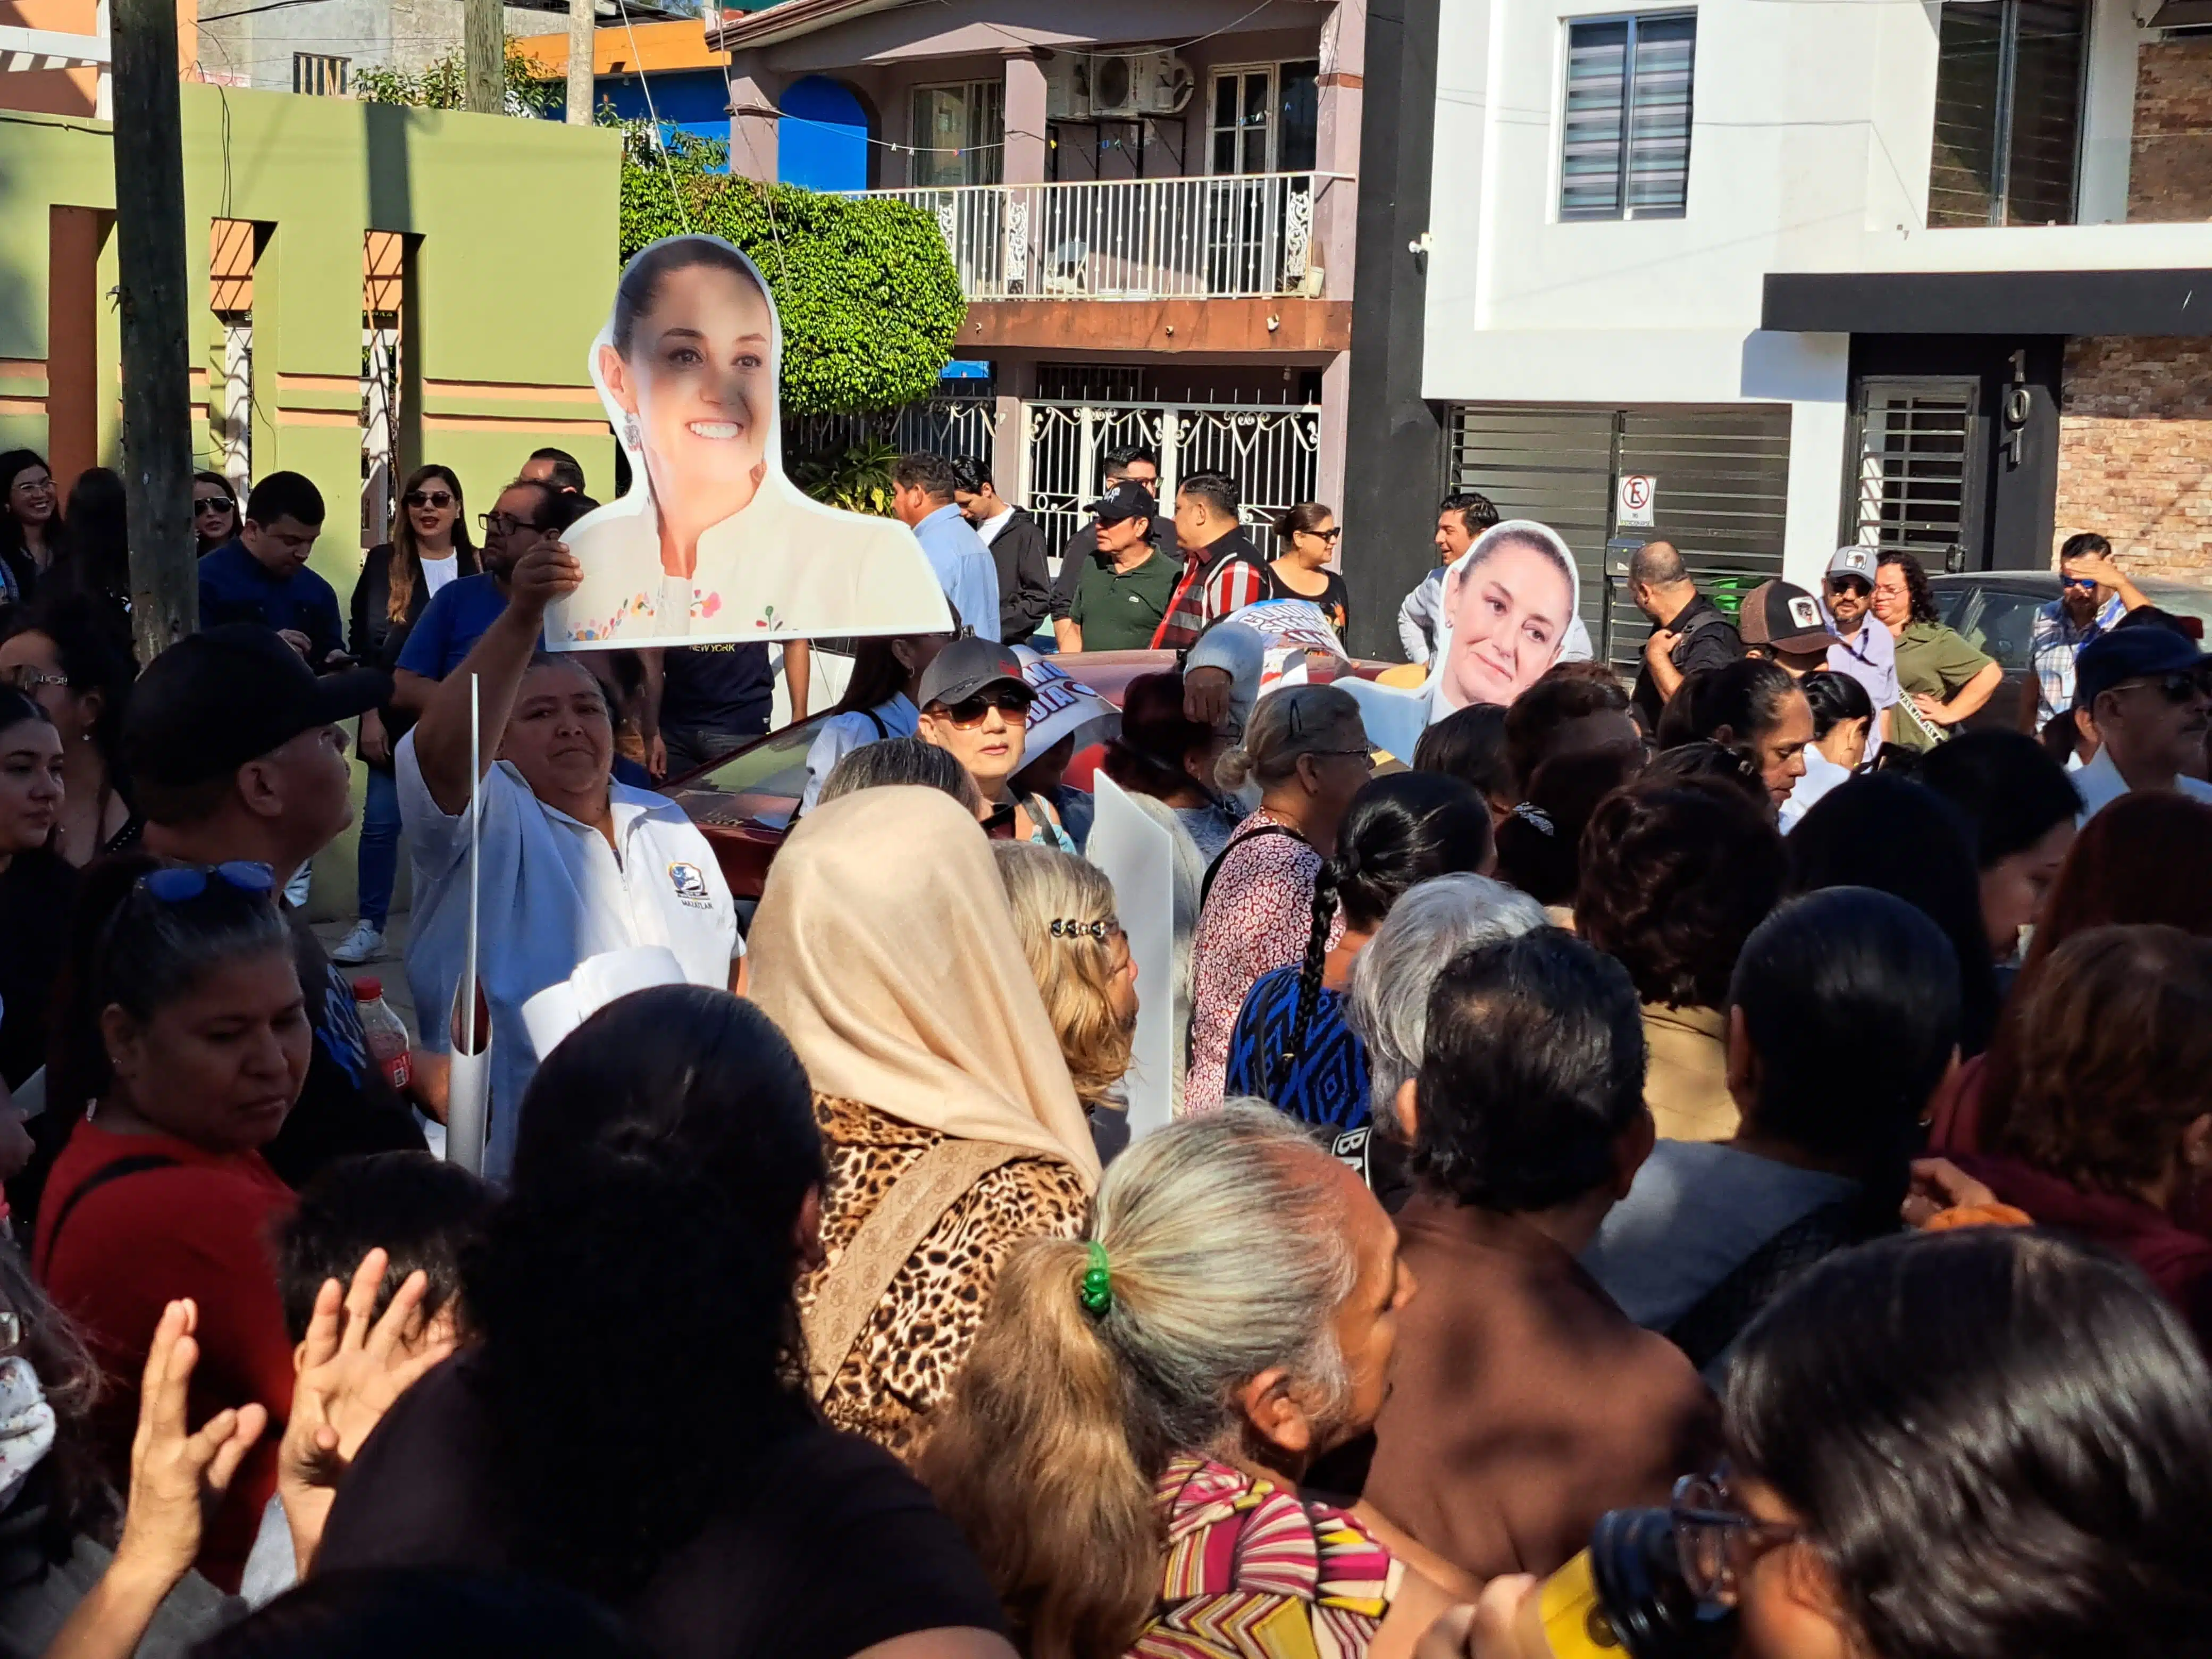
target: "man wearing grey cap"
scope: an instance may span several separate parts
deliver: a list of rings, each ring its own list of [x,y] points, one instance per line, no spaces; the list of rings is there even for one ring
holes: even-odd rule
[[[1017,795],[1011,780],[1023,768],[1026,751],[1026,717],[1036,696],[1024,676],[1022,662],[1009,647],[969,635],[946,645],[923,672],[916,694],[920,709],[918,737],[952,754],[975,784],[984,805],[983,827],[993,838],[1032,842],[1072,853],[1078,849],[1048,802],[1036,794]]]
[[[1880,550],[1873,547],[1847,546],[1838,549],[1829,562],[1823,580],[1822,617],[1837,637],[1828,650],[1828,668],[1859,681],[1867,690],[1876,713],[1866,750],[1870,762],[1890,731],[1891,710],[1900,700],[1895,665],[1894,642],[1887,628],[1875,624],[1870,612]]]

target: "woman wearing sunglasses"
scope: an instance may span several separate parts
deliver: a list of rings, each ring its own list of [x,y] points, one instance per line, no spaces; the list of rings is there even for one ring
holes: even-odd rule
[[[2159,1659],[2203,1650],[2212,1583],[2212,1376],[2182,1320],[2122,1262],[2026,1230],[1986,1227],[1891,1239],[1828,1258],[1796,1280],[1742,1338],[1726,1401],[1727,1467],[1678,1487],[1673,1515],[1684,1579],[1703,1599],[1736,1609],[1743,1659],[1988,1659],[2096,1654],[2106,1659]],[[1476,1659],[1534,1659],[1550,1650],[1537,1628],[1535,1581],[1519,1576],[1487,1585],[1467,1650]]]
[[[33,1273],[85,1334],[107,1383],[94,1419],[96,1448],[110,1483],[126,1486],[142,1374],[151,1339],[170,1301],[188,1297],[197,1304],[200,1361],[191,1388],[191,1420],[258,1402],[277,1423],[288,1417],[293,1383],[292,1349],[264,1238],[292,1196],[259,1152],[282,1128],[306,1077],[313,1037],[270,869],[257,863],[166,866],[116,860],[89,875],[79,926],[106,915],[73,958],[50,1074],[50,1100],[71,1116],[88,1100],[44,1185],[32,1258]],[[275,1479],[274,1437],[252,1449],[209,1524],[196,1565],[212,1583],[234,1592]]]
[[[917,695],[921,707],[918,734],[926,741],[952,754],[974,781],[983,802],[983,823],[992,838],[1036,843],[1073,854],[1077,849],[1050,804],[1036,794],[1018,795],[1011,781],[1024,763],[1027,714],[1035,696],[1021,676],[1021,663],[1010,648],[970,635],[956,641],[939,653],[921,676]]]
[[[1288,509],[1277,519],[1276,528],[1283,550],[1270,564],[1270,598],[1304,599],[1316,605],[1341,639],[1348,626],[1348,590],[1341,574],[1326,567],[1335,556],[1341,532],[1330,509],[1317,502],[1305,502]]]
[[[477,574],[478,559],[468,532],[461,486],[455,472],[434,463],[419,467],[409,476],[393,516],[389,540],[368,552],[351,597],[348,647],[357,662],[392,672],[410,631],[436,592],[458,577]],[[401,818],[392,756],[412,719],[408,714],[388,705],[361,717],[359,752],[368,771],[359,847],[359,909],[356,925],[331,951],[332,960],[346,966],[369,962],[381,951],[397,872]]]
[[[236,496],[232,483],[220,473],[211,471],[198,471],[193,479],[193,519],[198,556],[204,556],[235,536],[239,526]]]

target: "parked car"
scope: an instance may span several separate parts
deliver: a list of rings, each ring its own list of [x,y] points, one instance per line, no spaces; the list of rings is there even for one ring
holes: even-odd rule
[[[737,899],[746,908],[761,894],[769,865],[779,850],[805,793],[807,753],[830,711],[825,710],[757,739],[731,754],[665,784],[661,792],[678,802],[705,833]],[[1077,653],[1051,657],[1052,662],[1119,709],[1129,683],[1142,676],[1171,670],[1176,660],[1174,652],[1148,650]],[[1392,665],[1358,660],[1352,668],[1363,678],[1373,678]]]
[[[2004,671],[2004,684],[1966,724],[1969,729],[2017,727],[2031,672],[2029,656],[2035,617],[2041,608],[2058,597],[2061,586],[2055,572],[2002,571],[1933,574],[1929,579],[1942,621],[1997,662]],[[2146,580],[2136,582],[2149,603],[2179,616],[2194,618],[2212,629],[2212,588],[2166,580]]]

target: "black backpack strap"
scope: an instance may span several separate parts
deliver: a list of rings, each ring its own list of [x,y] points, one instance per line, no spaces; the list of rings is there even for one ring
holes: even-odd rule
[[[178,1159],[161,1154],[150,1153],[125,1156],[103,1165],[78,1185],[69,1195],[47,1233],[44,1258],[38,1267],[38,1277],[43,1281],[61,1232],[79,1204],[94,1192],[112,1182],[141,1172],[182,1166]]]
[[[1202,915],[1219,868],[1231,853],[1239,846],[1270,835],[1279,835],[1289,836],[1304,843],[1305,839],[1299,832],[1287,826],[1269,823],[1259,826],[1247,833],[1232,836],[1206,869],[1202,878],[1198,911]]]
[[[881,717],[872,709],[860,710],[875,728],[878,741],[886,740],[889,737],[888,727]]]
[[[1771,1237],[1663,1332],[1701,1371],[1729,1348],[1753,1317],[1793,1279],[1829,1254],[1857,1242],[1853,1228],[1857,1200],[1845,1198],[1818,1208]]]

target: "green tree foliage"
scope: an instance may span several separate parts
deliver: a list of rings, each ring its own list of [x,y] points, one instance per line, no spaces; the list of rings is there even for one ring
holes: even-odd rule
[[[659,147],[647,123],[626,123],[621,187],[621,257],[625,260],[653,240],[689,231],[721,236],[750,255],[773,289],[785,337],[781,390],[785,416],[896,407],[929,396],[952,351],[966,310],[957,273],[936,222],[920,209],[891,199],[849,198],[750,180],[721,171],[727,147],[675,130]]]
[[[433,62],[418,74],[388,66],[373,66],[355,70],[352,78],[355,93],[363,101],[441,110],[459,110],[465,106],[466,77],[464,54],[458,48]],[[514,117],[544,118],[561,102],[562,91],[556,83],[542,78],[539,67],[511,37],[506,43],[504,69],[506,114]]]

